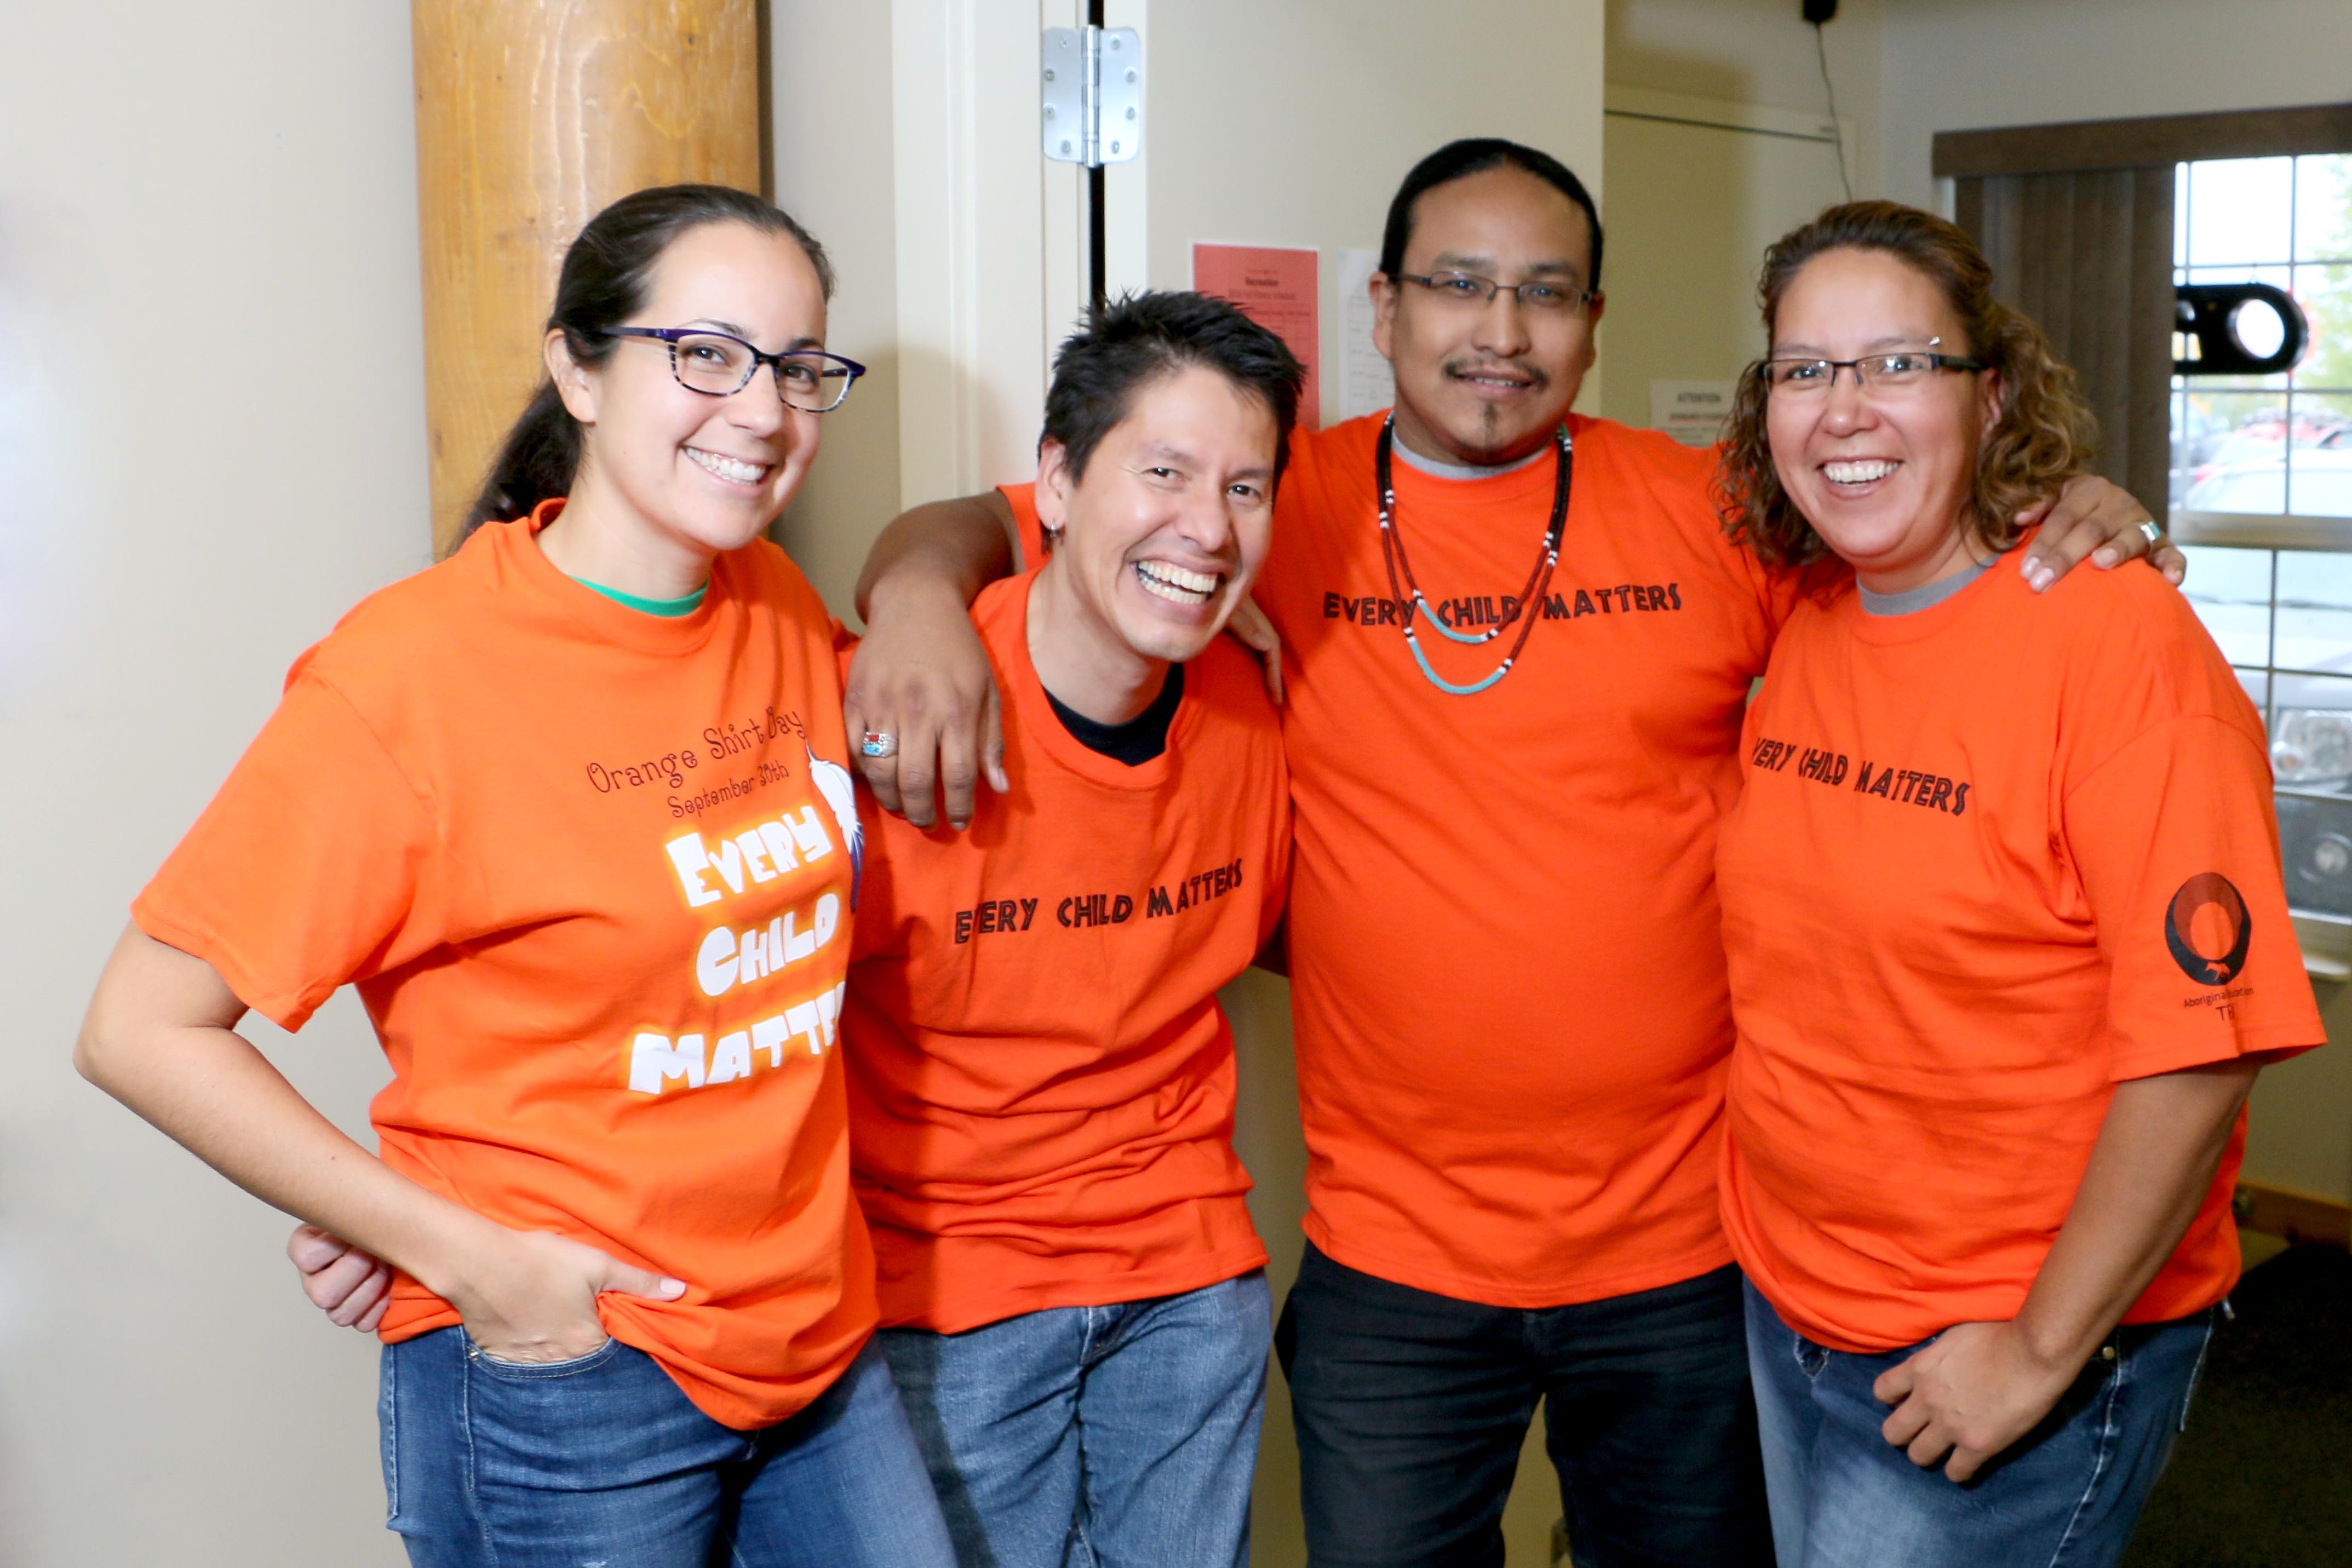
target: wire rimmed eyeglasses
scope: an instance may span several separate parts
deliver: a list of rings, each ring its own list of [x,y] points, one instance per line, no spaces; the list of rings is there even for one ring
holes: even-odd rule
[[[1450,270],[1425,275],[1395,274],[1397,281],[1417,284],[1440,300],[1475,305],[1491,304],[1499,293],[1510,293],[1521,308],[1541,312],[1572,312],[1583,309],[1603,298],[1600,293],[1565,283],[1547,280],[1524,281],[1517,285],[1504,285],[1483,276]]]
[[[746,387],[762,365],[772,366],[782,402],[796,410],[821,413],[838,409],[866,365],[824,351],[799,350],[768,353],[730,334],[702,329],[666,329],[625,327],[605,329],[606,337],[654,340],[667,345],[674,378],[688,390],[709,396],[730,396]]]
[[[1893,392],[1921,385],[1937,373],[1948,371],[1977,371],[1989,368],[1983,360],[1943,353],[1930,350],[1895,350],[1846,361],[1803,357],[1774,357],[1757,361],[1750,369],[1772,392],[1796,395],[1825,393],[1834,386],[1839,370],[1851,370],[1861,391]]]

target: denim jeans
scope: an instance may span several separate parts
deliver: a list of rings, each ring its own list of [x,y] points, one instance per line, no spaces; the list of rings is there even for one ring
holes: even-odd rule
[[[1191,1292],[1108,1306],[1043,1309],[953,1335],[901,1328],[880,1333],[964,1568],[1238,1568],[1248,1562],[1248,1521],[1270,1337],[1270,1291],[1260,1270]]]
[[[1907,1568],[2088,1568],[2117,1563],[2181,1427],[2211,1327],[2210,1311],[2170,1322],[2116,1329],[2047,1418],[1965,1483],[1953,1483],[1939,1468],[1920,1468],[1880,1434],[1890,1409],[1870,1392],[1876,1378],[1934,1340],[1874,1355],[1832,1351],[1794,1333],[1751,1284],[1746,1293],[1749,1341],[1776,1542],[1781,1568],[1872,1568],[1898,1562]]]
[[[650,1356],[614,1341],[581,1359],[530,1365],[485,1357],[457,1326],[384,1347],[380,1409],[390,1528],[401,1534],[415,1568],[953,1568],[951,1548],[885,1362],[870,1343],[831,1388],[796,1416],[765,1430],[740,1433],[704,1416]]]
[[[1546,1402],[1546,1433],[1578,1568],[1663,1564],[1733,1568],[1770,1563],[1770,1542],[1748,1376],[1738,1272],[1729,1267],[1676,1284],[1590,1302],[1533,1311],[1479,1305],[1381,1280],[1339,1264],[1309,1245],[1277,1331],[1277,1352],[1291,1385],[1309,1560],[1319,1568],[1501,1568],[1506,1557],[1500,1522],[1525,1436],[1539,1398]]]

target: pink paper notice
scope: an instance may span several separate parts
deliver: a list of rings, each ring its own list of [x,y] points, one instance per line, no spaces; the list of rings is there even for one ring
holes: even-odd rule
[[[1192,247],[1192,286],[1197,291],[1230,300],[1255,321],[1279,335],[1307,369],[1306,383],[1298,412],[1301,427],[1312,430],[1319,425],[1318,254],[1315,249],[1263,247],[1195,242]]]

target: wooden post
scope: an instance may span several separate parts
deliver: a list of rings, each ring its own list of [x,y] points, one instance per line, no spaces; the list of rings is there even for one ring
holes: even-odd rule
[[[541,377],[539,342],[564,249],[591,215],[618,197],[648,186],[698,181],[756,191],[763,188],[762,31],[758,0],[412,0],[427,405],[435,555],[446,553],[484,478],[497,444]]]

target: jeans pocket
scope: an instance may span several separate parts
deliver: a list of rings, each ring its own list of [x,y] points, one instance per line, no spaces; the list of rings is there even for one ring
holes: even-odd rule
[[[598,1347],[581,1355],[550,1362],[519,1362],[494,1356],[467,1337],[466,1348],[469,1361],[494,1375],[513,1380],[527,1381],[571,1375],[588,1371],[612,1358],[619,1347],[619,1342],[608,1336]]]

